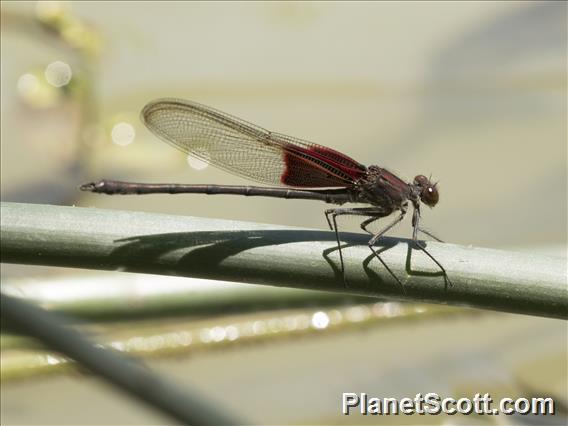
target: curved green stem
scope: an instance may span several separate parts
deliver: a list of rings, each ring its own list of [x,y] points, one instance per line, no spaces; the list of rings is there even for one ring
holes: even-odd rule
[[[382,238],[376,247],[382,259],[405,286],[403,292],[397,281],[372,254],[366,244],[367,235],[343,233],[346,274],[344,283],[339,264],[339,258],[333,232],[228,221],[135,212],[41,205],[3,203],[1,226],[1,262],[163,274],[339,292],[392,299],[457,305],[557,318],[568,319],[568,297],[566,263],[564,259],[480,248],[428,242],[428,251],[444,266],[453,285],[449,286],[434,262],[420,251],[410,249],[412,243],[406,239]]]

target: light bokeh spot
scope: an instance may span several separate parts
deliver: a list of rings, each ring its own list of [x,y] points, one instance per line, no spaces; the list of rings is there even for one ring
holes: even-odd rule
[[[128,145],[134,141],[135,135],[135,131],[134,127],[130,124],[126,122],[120,122],[115,124],[111,132],[111,136],[113,143],[120,146],[124,146]]]
[[[187,162],[191,168],[195,169],[196,170],[202,170],[208,167],[208,163],[188,153],[187,158]]]
[[[72,77],[72,72],[71,68],[67,63],[60,61],[56,61],[51,63],[46,67],[45,72],[45,77],[49,84],[55,87],[61,87],[67,85],[70,81]]]
[[[319,311],[315,313],[314,313],[312,317],[311,322],[312,326],[317,329],[323,329],[327,328],[330,322],[329,316],[324,312],[323,311]]]
[[[17,88],[19,92],[22,96],[26,98],[34,95],[38,92],[39,88],[39,83],[38,78],[34,75],[30,73],[26,73],[19,77],[17,84]]]

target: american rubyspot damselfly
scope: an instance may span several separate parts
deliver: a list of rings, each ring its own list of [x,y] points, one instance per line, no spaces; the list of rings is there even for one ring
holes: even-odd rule
[[[330,148],[267,130],[221,111],[194,102],[177,99],[159,99],[148,104],[142,110],[141,117],[146,126],[158,137],[184,152],[229,172],[274,187],[222,185],[133,183],[110,180],[102,180],[81,185],[80,190],[109,194],[153,194],[160,193],[177,194],[181,193],[224,194],[315,200],[340,205],[347,203],[364,203],[370,207],[337,208],[327,209],[325,215],[329,226],[335,233],[339,252],[342,274],[345,279],[345,269],[337,225],[337,216],[352,215],[367,217],[360,223],[360,228],[371,235],[368,245],[375,256],[388,268],[373,247],[380,237],[404,219],[410,204],[413,208],[412,223],[413,228],[412,241],[436,263],[449,283],[445,269],[417,240],[418,233],[421,232],[439,241],[434,235],[420,227],[420,203],[433,207],[439,202],[438,186],[423,175],[417,175],[411,183],[406,182],[384,168],[375,165],[365,166],[344,154]],[[394,213],[396,217],[380,231],[375,233],[367,228],[373,223]]]

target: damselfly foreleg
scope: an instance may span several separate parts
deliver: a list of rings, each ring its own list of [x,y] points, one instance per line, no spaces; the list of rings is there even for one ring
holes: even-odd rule
[[[416,247],[422,251],[439,267],[443,274],[445,282],[451,286],[453,285],[445,269],[437,259],[427,251],[425,246],[419,243],[417,236],[418,232],[424,233],[424,234],[429,236],[439,242],[444,242],[432,234],[419,226],[420,218],[420,211],[417,209],[415,209],[413,215],[412,221],[412,225],[414,229],[413,234],[413,241]]]

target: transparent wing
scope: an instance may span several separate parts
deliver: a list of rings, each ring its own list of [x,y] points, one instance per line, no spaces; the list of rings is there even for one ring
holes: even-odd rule
[[[347,186],[365,172],[366,168],[352,159],[338,152],[322,146],[288,136],[270,132],[258,126],[212,108],[193,102],[175,99],[161,99],[152,102],[145,106],[142,112],[142,120],[150,130],[160,138],[184,152],[195,156],[217,167],[238,175],[266,184],[300,187],[322,187]]]

